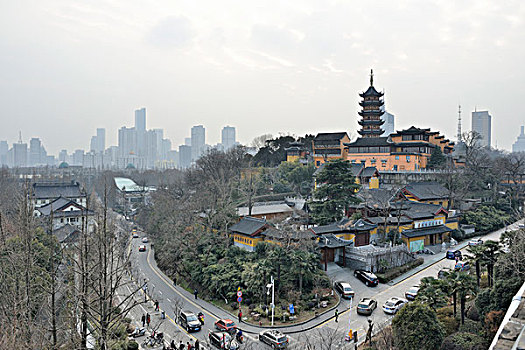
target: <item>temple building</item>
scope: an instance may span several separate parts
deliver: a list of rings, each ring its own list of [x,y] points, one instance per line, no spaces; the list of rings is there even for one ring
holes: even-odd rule
[[[384,113],[383,106],[384,104],[383,99],[383,93],[376,90],[373,85],[373,70],[371,70],[370,81],[370,87],[363,93],[359,93],[362,100],[359,104],[363,108],[358,114],[363,118],[358,122],[362,129],[357,132],[364,138],[374,138],[379,137],[385,132],[381,127],[384,123],[381,117]]]
[[[375,167],[380,171],[384,170],[397,171],[415,171],[426,168],[434,148],[439,147],[445,156],[452,153],[454,144],[436,131],[430,131],[430,129],[423,129],[412,126],[408,129],[399,131],[387,137],[362,137],[351,143],[346,143],[347,153],[347,159],[352,163],[357,164],[361,163],[365,167]]]

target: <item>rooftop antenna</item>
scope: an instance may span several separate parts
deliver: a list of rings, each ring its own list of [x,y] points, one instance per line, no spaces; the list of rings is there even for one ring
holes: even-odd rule
[[[19,131],[19,138],[18,143],[21,144],[22,144],[22,138],[21,131]]]
[[[461,116],[461,105],[459,105],[458,108],[458,120],[457,137],[458,143],[461,142],[462,142],[462,133]]]

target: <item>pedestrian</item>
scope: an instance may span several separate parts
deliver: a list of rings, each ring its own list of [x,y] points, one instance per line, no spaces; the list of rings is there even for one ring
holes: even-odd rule
[[[195,346],[194,344],[195,350],[199,350],[200,348],[200,344],[198,338],[195,342]]]
[[[187,350],[192,350],[192,348],[190,342],[187,342]]]
[[[238,322],[241,323],[242,317],[242,312],[243,311],[239,310],[238,317]]]
[[[455,262],[458,263],[459,259],[460,258],[456,256],[455,258]]]
[[[159,304],[158,300],[155,300],[154,305],[155,303],[155,311],[159,311]]]
[[[146,316],[143,314],[141,318],[142,322],[142,327],[145,327]]]
[[[147,313],[146,316],[146,322],[148,327],[150,326],[151,318],[149,313]]]
[[[177,349],[176,344],[174,339],[172,339],[170,345],[170,349],[175,350]]]
[[[198,293],[197,289],[194,289],[194,292],[195,300],[199,299],[198,298]]]
[[[337,324],[338,320],[339,313],[337,308],[335,311],[335,321]]]
[[[176,276],[174,276],[173,279],[173,285],[176,286]]]
[[[184,348],[185,348],[182,340],[181,339],[179,346],[179,350],[184,350]]]

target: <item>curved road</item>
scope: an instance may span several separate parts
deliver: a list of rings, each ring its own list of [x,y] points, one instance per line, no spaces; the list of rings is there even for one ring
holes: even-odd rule
[[[350,310],[349,303],[345,301],[338,306],[340,314],[337,324],[333,317],[319,324],[319,319],[313,320],[305,325],[281,328],[281,330],[289,335],[291,348],[303,347],[307,344],[321,342],[326,345],[328,341],[335,345],[340,344],[340,348],[353,348],[353,344],[342,341],[350,328],[358,331],[358,336],[360,343],[364,338],[368,325],[367,318],[373,319],[375,331],[391,321],[393,316],[387,315],[381,310],[381,306],[392,296],[404,297],[405,291],[414,285],[418,285],[423,277],[431,276],[436,277],[439,270],[445,267],[453,268],[455,261],[442,259],[394,285],[381,284],[374,288],[369,288],[353,277],[351,270],[345,269],[348,275],[346,278],[356,291],[355,303]],[[205,323],[201,331],[188,334],[193,341],[198,338],[202,345],[206,343],[208,331],[213,330],[213,323],[220,318],[230,317],[237,324],[236,317],[232,318],[227,313],[211,304],[199,299],[195,300],[194,296],[190,293],[178,286],[174,286],[172,280],[168,279],[156,266],[150,244],[146,244],[147,252],[138,252],[138,246],[142,244],[141,239],[144,235],[139,238],[132,239],[130,246],[132,251],[131,256],[132,268],[140,281],[147,280],[148,288],[148,294],[159,301],[160,309],[166,312],[166,322],[171,322],[181,334],[187,334],[185,330],[175,322],[175,308],[178,304],[182,309],[191,311],[195,313],[203,312],[205,316]],[[357,301],[364,297],[370,297],[376,300],[378,307],[370,317],[358,316],[355,311]],[[257,341],[258,328],[243,323],[241,327],[245,333],[245,347],[267,349],[267,346]],[[485,239],[498,240],[505,229],[500,229],[481,238]],[[508,226],[508,229],[518,229],[518,222]]]

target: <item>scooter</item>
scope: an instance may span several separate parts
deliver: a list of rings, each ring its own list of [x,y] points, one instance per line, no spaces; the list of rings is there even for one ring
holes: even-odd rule
[[[239,344],[242,344],[244,339],[243,334],[242,336],[242,331],[239,330],[236,334],[236,339],[238,343],[239,341]]]
[[[136,327],[134,331],[129,335],[134,338],[142,336],[144,336],[146,331],[146,328],[144,327],[138,328],[140,327]]]
[[[204,316],[201,311],[200,313],[199,311],[198,318],[199,322],[200,320],[201,325],[204,325]]]

